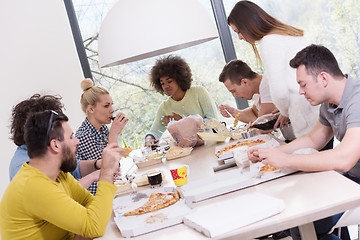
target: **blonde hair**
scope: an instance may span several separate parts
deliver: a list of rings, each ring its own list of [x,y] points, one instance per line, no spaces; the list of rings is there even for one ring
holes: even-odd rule
[[[304,31],[289,25],[285,24],[268,14],[264,10],[254,3],[249,1],[239,1],[234,7],[229,15],[227,20],[229,25],[231,24],[234,25],[248,43],[250,43],[252,47],[257,60],[262,66],[262,62],[259,53],[255,44],[255,42],[261,40],[265,36],[269,34],[276,34],[294,36],[304,36]]]
[[[88,105],[93,105],[94,107],[98,101],[99,103],[99,96],[105,94],[109,94],[109,92],[105,89],[101,87],[95,86],[94,87],[93,82],[91,79],[87,78],[87,79],[82,80],[81,85],[81,89],[83,90],[83,94],[81,95],[81,99],[80,101],[82,109],[85,114],[87,114],[87,109]]]

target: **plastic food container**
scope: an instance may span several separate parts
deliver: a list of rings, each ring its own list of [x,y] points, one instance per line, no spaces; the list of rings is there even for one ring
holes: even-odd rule
[[[248,129],[244,131],[243,131],[240,133],[243,139],[248,139],[246,138],[254,137],[255,135],[255,130],[253,128],[249,128],[251,129]]]

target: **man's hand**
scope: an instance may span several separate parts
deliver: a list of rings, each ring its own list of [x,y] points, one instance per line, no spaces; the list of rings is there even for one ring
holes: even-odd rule
[[[258,151],[258,160],[259,158],[261,162],[266,165],[270,165],[277,168],[284,168],[288,167],[288,162],[290,155],[291,154],[287,154],[279,150],[278,148],[274,147],[270,147],[266,148],[259,148]]]
[[[164,115],[161,119],[163,125],[167,126],[170,121],[173,120],[177,121],[181,119],[182,119],[181,115],[178,114],[174,112],[172,112],[172,115]]]
[[[222,116],[227,118],[231,117],[235,117],[237,113],[237,109],[234,108],[229,106],[230,105],[220,105],[219,108],[220,112]],[[226,111],[227,110],[232,116],[229,115]]]
[[[118,171],[119,167],[119,162],[121,158],[121,153],[125,151],[122,148],[118,147],[116,143],[111,143],[113,144],[109,144],[106,148],[104,148],[102,155],[102,160],[99,180],[107,181],[113,183],[113,177],[114,173]]]
[[[256,148],[256,147],[248,150],[248,158],[254,163],[259,162],[259,161],[266,165],[270,165],[277,168],[286,168],[287,166],[287,160],[289,159],[289,155],[281,151],[277,148],[276,147],[260,148]]]
[[[255,163],[260,161],[259,154],[259,149],[258,147],[254,147],[254,148],[249,149],[247,152],[248,157],[251,162]]]

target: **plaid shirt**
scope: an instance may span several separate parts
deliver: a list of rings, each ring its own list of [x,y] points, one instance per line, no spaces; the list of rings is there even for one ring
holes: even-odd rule
[[[79,143],[76,155],[77,160],[84,160],[101,159],[103,149],[107,146],[108,142],[109,131],[107,125],[102,125],[99,132],[86,118],[82,124],[76,132],[75,136],[79,141]],[[94,196],[97,189],[97,182],[93,182],[88,189]]]

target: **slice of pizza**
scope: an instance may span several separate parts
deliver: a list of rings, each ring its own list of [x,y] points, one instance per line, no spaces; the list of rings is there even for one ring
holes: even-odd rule
[[[125,148],[121,148],[125,151],[120,153],[123,157],[128,157],[130,153],[133,149],[127,147],[123,147]]]
[[[124,213],[124,216],[139,215],[155,211],[156,210],[164,208],[169,206],[175,203],[179,200],[179,196],[178,193],[154,193],[152,194],[151,194],[147,202],[144,203],[144,205],[132,211]]]
[[[239,121],[240,117],[240,113],[239,113],[237,114],[236,115],[234,121],[234,125],[233,123],[235,129]]]
[[[276,168],[270,165],[265,165],[261,167],[259,172],[262,173],[269,172],[271,172],[279,170],[281,169],[277,168]]]
[[[246,146],[250,147],[253,146],[267,142],[267,140],[263,139],[258,139],[256,140],[249,140],[241,141],[235,144],[227,146],[219,150],[216,154],[217,157],[219,158],[221,154],[225,153],[234,148],[242,146]]]

